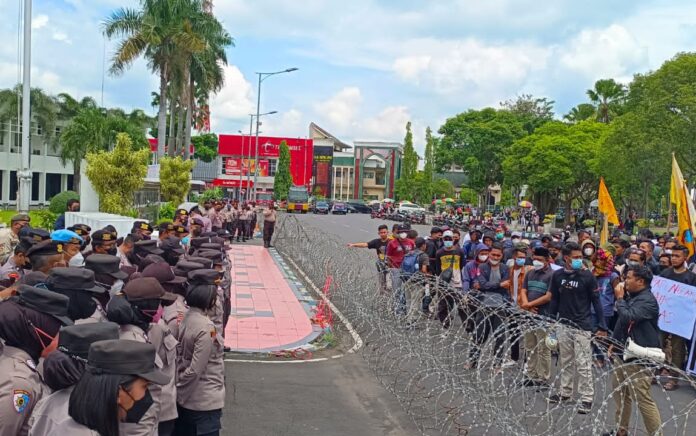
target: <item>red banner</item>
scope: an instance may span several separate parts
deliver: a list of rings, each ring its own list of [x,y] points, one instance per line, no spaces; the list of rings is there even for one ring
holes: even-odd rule
[[[259,160],[259,176],[264,177],[270,176],[269,175],[269,160]]]
[[[240,187],[240,179],[224,179],[218,178],[213,180],[212,185],[215,186],[231,188],[236,188]],[[246,188],[249,186],[254,186],[253,180],[248,181],[245,179],[241,179],[241,187]]]

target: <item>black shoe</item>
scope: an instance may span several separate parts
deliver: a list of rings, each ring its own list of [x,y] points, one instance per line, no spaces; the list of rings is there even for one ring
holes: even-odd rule
[[[224,347],[223,350],[225,352],[230,352],[233,350],[229,347]]]
[[[269,248],[273,248],[274,246],[273,245],[269,243],[267,247]]]
[[[580,414],[587,414],[591,413],[592,409],[592,402],[582,401],[584,402],[581,402],[577,409],[577,413]]]
[[[558,394],[553,394],[547,399],[548,403],[553,404],[564,404],[569,403],[572,401],[572,397],[568,396],[562,396]]]
[[[536,380],[527,378],[523,380],[522,385],[525,387],[536,387],[540,384]]]

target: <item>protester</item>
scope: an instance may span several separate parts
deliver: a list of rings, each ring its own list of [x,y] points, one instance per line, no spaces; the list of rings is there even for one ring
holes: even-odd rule
[[[434,272],[439,278],[439,280],[442,285],[438,287],[439,299],[437,307],[437,316],[442,325],[445,330],[449,329],[451,324],[451,312],[456,304],[461,321],[466,321],[466,315],[462,304],[463,300],[462,281],[462,270],[465,257],[463,250],[454,244],[454,234],[450,229],[442,233],[443,248],[436,252],[436,268]]]
[[[617,293],[617,321],[612,336],[614,344],[609,349],[615,351],[613,357],[615,369],[612,377],[613,395],[616,405],[615,419],[618,426],[616,435],[627,436],[629,428],[632,405],[634,398],[642,417],[648,435],[661,435],[661,417],[651,392],[652,371],[650,366],[634,358],[629,358],[622,353],[629,339],[641,347],[660,348],[658,321],[659,315],[659,307],[650,287],[653,277],[651,271],[646,266],[629,266],[624,288],[630,297],[622,293]]]
[[[68,212],[80,212],[80,203],[78,199],[70,199],[67,201],[66,210]],[[59,215],[54,224],[54,230],[58,230],[65,229],[65,213],[61,213],[63,214]]]
[[[402,281],[401,276],[401,264],[406,254],[415,248],[414,241],[407,238],[409,228],[405,224],[401,224],[397,227],[398,237],[392,240],[387,244],[386,253],[387,266],[390,272],[394,302],[394,309],[397,314],[405,314],[406,310],[405,303],[405,299],[401,285]]]
[[[271,243],[276,221],[276,215],[275,204],[271,203],[264,209],[263,213],[264,223],[263,232],[263,236],[264,246],[268,248],[272,247]]]
[[[548,402],[553,403],[566,403],[572,401],[573,390],[576,380],[580,397],[580,403],[576,411],[581,414],[591,413],[594,393],[592,374],[591,346],[592,320],[590,307],[594,307],[598,319],[597,336],[606,336],[607,329],[597,291],[597,281],[591,272],[583,268],[583,255],[580,245],[570,242],[563,247],[562,253],[566,262],[565,268],[554,273],[550,288],[552,295],[548,316],[559,319],[561,324],[557,333],[559,348],[559,361],[561,368],[561,393],[550,395]]]

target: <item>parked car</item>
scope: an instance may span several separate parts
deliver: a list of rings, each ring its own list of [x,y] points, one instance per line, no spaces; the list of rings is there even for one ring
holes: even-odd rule
[[[345,203],[341,203],[337,202],[333,204],[332,213],[333,214],[341,214],[345,215],[348,213],[348,209]]]
[[[319,201],[315,203],[314,210],[313,210],[315,214],[328,214],[330,208],[328,203],[323,201]]]
[[[368,214],[372,213],[372,208],[362,203],[354,202],[349,202],[346,204],[350,207],[354,208],[356,213],[363,213]]]
[[[398,212],[407,214],[416,213],[424,213],[426,212],[424,208],[416,204],[410,203],[403,203],[397,208]]]

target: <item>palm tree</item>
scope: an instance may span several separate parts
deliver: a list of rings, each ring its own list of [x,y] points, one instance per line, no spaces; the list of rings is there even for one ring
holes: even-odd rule
[[[590,100],[596,105],[598,120],[604,123],[609,123],[615,114],[617,109],[620,109],[620,105],[624,102],[626,95],[626,87],[618,83],[613,79],[603,79],[596,82],[593,89],[588,90],[587,94]]]
[[[106,116],[105,112],[98,108],[85,108],[80,111],[62,131],[60,137],[60,142],[61,148],[59,158],[61,162],[65,167],[71,161],[73,165],[74,185],[75,192],[79,192],[80,186],[80,177],[81,163],[88,152],[98,150],[103,147],[106,134]]]
[[[55,99],[39,88],[32,88],[30,92],[32,120],[43,133],[47,144],[54,145],[56,127],[56,123],[58,116],[58,108]],[[21,105],[21,83],[12,89],[6,89],[0,90],[0,130],[7,126],[10,132],[14,133],[16,144],[19,145],[21,136],[19,124]]]
[[[147,59],[151,70],[159,74],[160,78],[158,124],[158,156],[163,156],[165,143],[167,96],[167,87],[171,77],[174,59],[180,51],[198,51],[204,49],[205,45],[191,29],[187,18],[202,12],[201,0],[141,0],[141,10],[122,8],[114,12],[104,23],[104,30],[107,37],[123,37],[111,62],[110,72],[117,75],[123,73],[139,56]]]
[[[570,123],[574,124],[587,119],[595,117],[596,119],[596,108],[592,104],[586,103],[582,103],[571,109],[569,113],[562,117]]]
[[[77,115],[80,110],[90,108],[94,109],[98,107],[95,99],[89,96],[84,97],[79,101],[67,93],[61,93],[56,96],[56,100],[59,110],[59,118],[63,120],[67,120]]]

